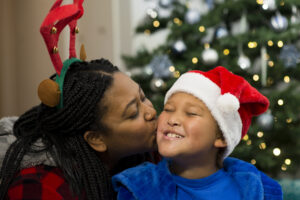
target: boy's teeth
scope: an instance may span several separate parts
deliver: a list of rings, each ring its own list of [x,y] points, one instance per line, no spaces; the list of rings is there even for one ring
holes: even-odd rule
[[[173,133],[169,133],[168,132],[167,137],[174,138],[182,138],[184,137]]]

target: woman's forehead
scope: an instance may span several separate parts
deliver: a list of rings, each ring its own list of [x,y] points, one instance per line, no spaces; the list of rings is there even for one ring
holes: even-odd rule
[[[131,94],[135,94],[137,93],[139,89],[139,85],[128,76],[120,72],[113,74],[113,76],[112,91],[112,92],[117,93],[121,94],[119,95],[125,95],[125,97],[127,93]]]
[[[113,81],[111,86],[107,91],[105,95],[106,103],[113,107],[117,107],[119,108],[123,106],[129,102],[139,94],[139,85],[126,75],[120,72],[116,72],[113,76]]]

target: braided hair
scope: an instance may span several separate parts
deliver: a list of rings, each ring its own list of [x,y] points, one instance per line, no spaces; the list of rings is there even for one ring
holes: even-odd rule
[[[99,158],[96,153],[86,142],[83,137],[84,132],[88,130],[97,130],[105,128],[101,123],[101,118],[106,110],[101,101],[105,92],[111,84],[113,79],[112,74],[120,70],[114,66],[107,60],[101,59],[88,62],[76,62],[71,65],[66,75],[63,87],[64,92],[63,97],[64,107],[61,109],[49,107],[43,104],[37,106],[24,113],[16,122],[13,129],[14,135],[18,138],[9,148],[3,161],[0,173],[0,178],[1,182],[0,189],[0,199],[4,199],[10,184],[14,176],[20,169],[20,165],[23,158],[26,153],[32,153],[44,151],[49,152],[63,172],[74,194],[80,196],[84,192],[88,199],[113,199],[113,194],[109,174],[104,164]],[[43,149],[36,149],[33,144],[40,138],[44,144]]]

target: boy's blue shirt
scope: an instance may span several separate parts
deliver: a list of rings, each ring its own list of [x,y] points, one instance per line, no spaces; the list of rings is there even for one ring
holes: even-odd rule
[[[164,199],[172,200],[176,200],[176,184],[168,168],[168,164],[165,158],[161,162],[156,165],[152,163],[147,162],[133,168],[128,169],[112,177],[112,180],[114,188],[118,193],[118,199],[120,200],[124,199],[128,200],[132,199],[147,200],[166,200]],[[254,200],[282,200],[282,191],[280,185],[275,181],[260,171],[254,166],[249,163],[233,158],[225,158],[223,170],[236,182],[241,195],[241,199]]]
[[[211,175],[204,178],[196,179],[189,179],[185,178],[175,175],[172,176],[174,181],[177,186],[177,199],[184,199],[182,200],[191,199],[201,199],[218,200],[222,199],[223,200],[236,200],[241,199],[238,185],[230,175],[222,168],[216,172]]]

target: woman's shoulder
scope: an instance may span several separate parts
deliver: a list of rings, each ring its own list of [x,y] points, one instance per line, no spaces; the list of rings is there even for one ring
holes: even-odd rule
[[[72,196],[70,188],[65,179],[63,173],[59,168],[45,165],[40,165],[32,167],[23,169],[18,172],[14,178],[9,188],[7,195],[9,199],[77,199]]]

